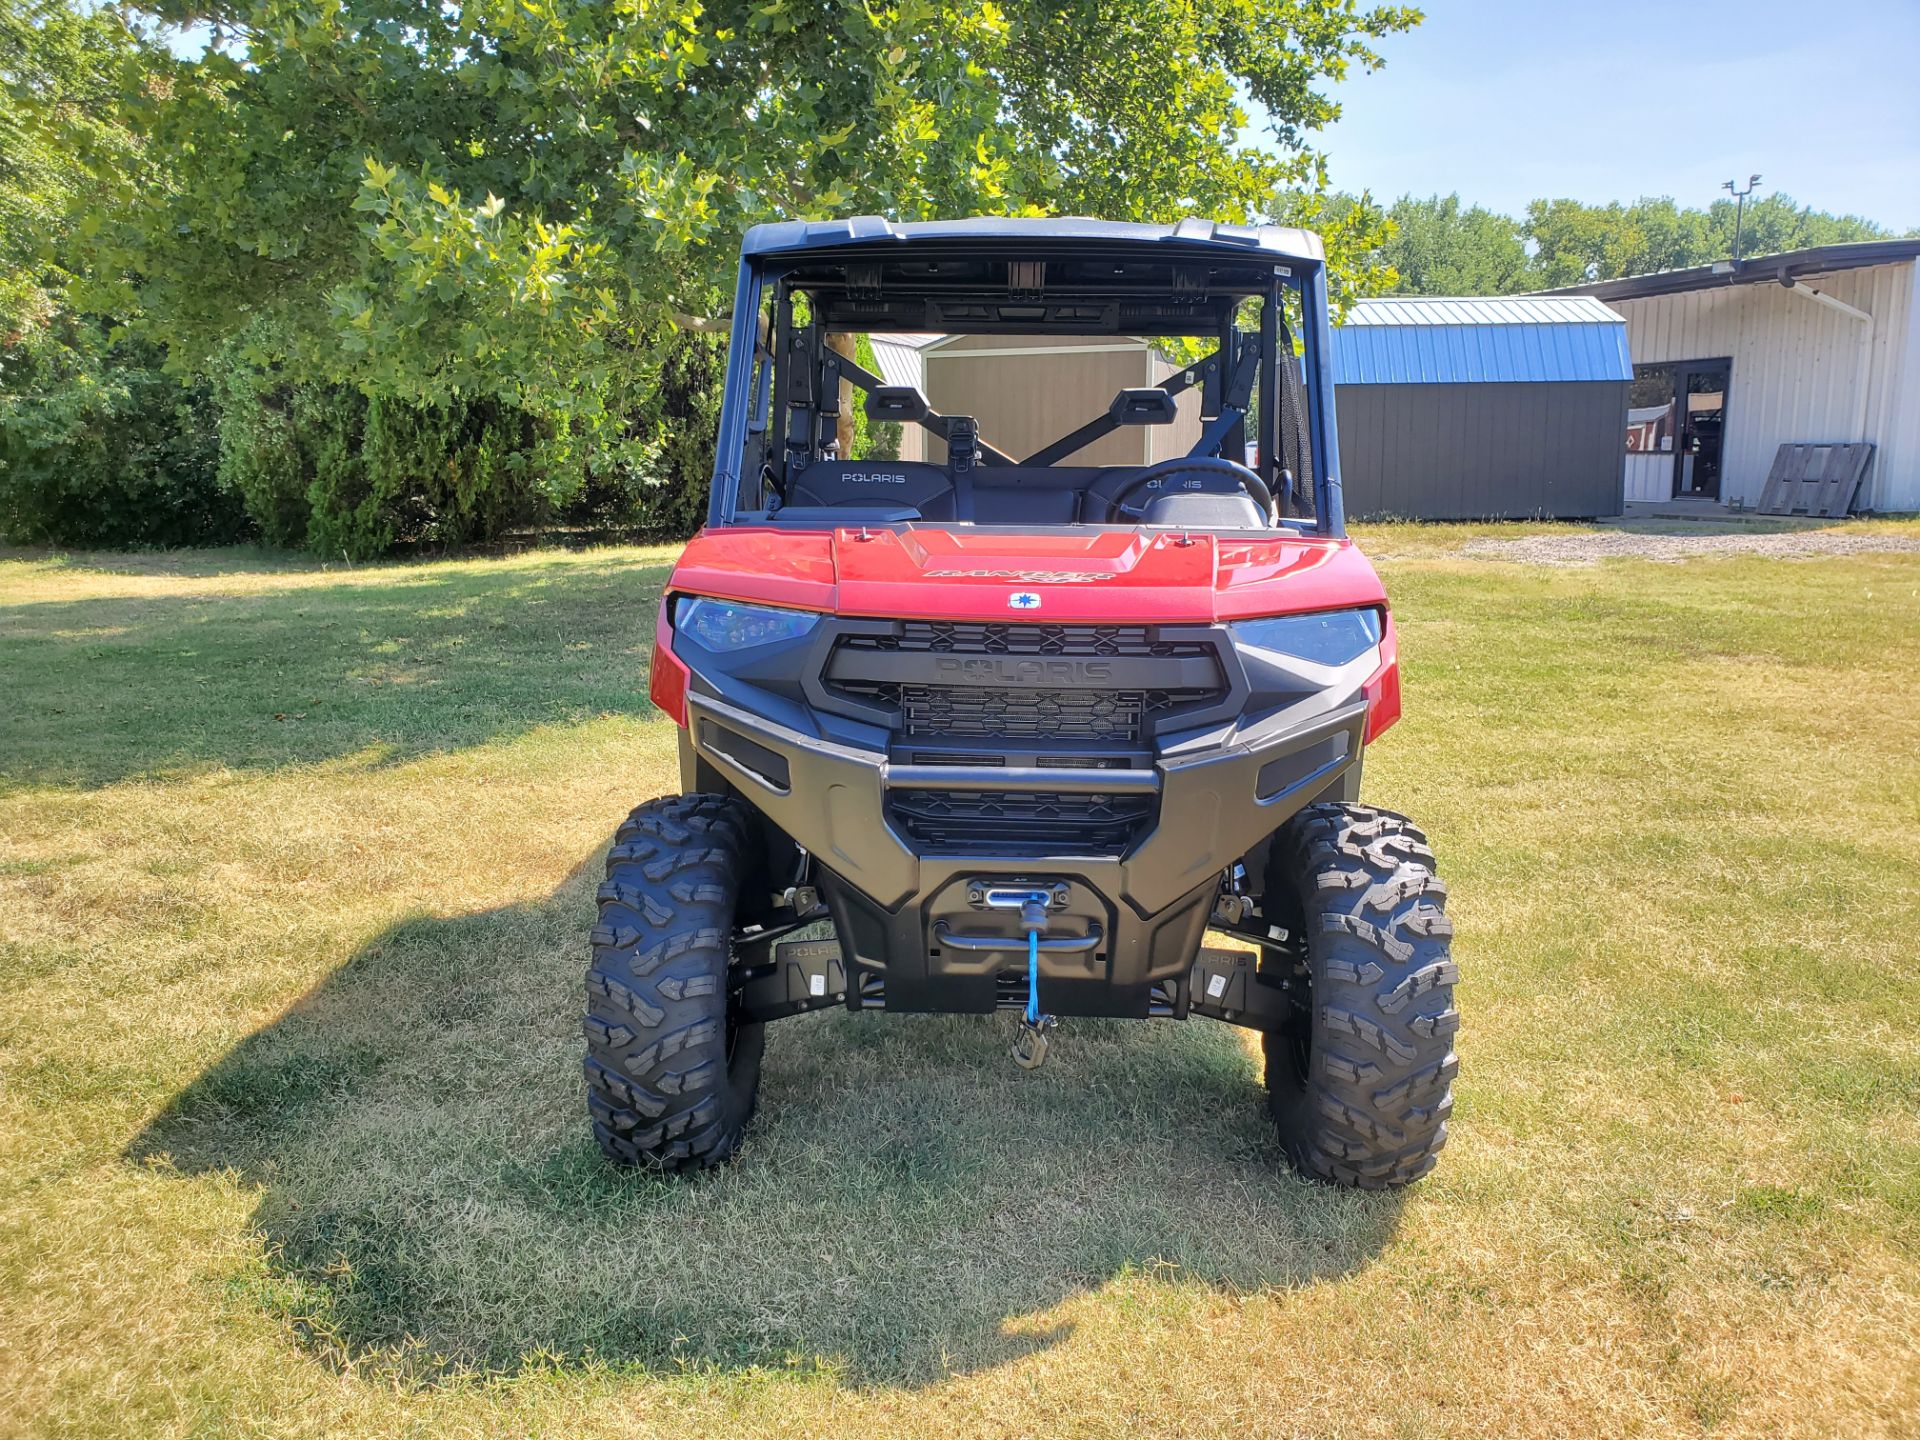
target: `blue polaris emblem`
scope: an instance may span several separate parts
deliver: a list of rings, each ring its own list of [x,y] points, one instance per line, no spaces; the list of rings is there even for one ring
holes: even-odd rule
[[[1009,608],[1024,610],[1039,608],[1042,602],[1039,594],[1027,591],[1013,593],[1009,598],[1008,602]]]

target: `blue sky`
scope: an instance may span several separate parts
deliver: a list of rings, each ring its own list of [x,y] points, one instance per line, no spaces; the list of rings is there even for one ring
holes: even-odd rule
[[[1335,187],[1372,190],[1377,199],[1458,191],[1466,201],[1517,214],[1531,198],[1566,196],[1591,203],[1665,194],[1695,206],[1720,198],[1722,181],[1760,172],[1763,192],[1780,190],[1815,208],[1859,214],[1902,229],[1920,225],[1920,0],[1835,0],[1819,5],[1760,0],[1745,4],[1538,0],[1428,0],[1425,23],[1378,46],[1388,64],[1371,74],[1356,72],[1331,91],[1346,113],[1323,137]]]

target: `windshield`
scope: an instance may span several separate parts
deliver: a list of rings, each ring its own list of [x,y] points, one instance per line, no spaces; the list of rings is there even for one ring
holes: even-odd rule
[[[1242,266],[1243,274],[1177,264],[1157,255],[1148,263],[1091,259],[1032,261],[996,257],[865,264],[829,256],[762,275],[749,356],[738,324],[727,389],[745,415],[724,444],[714,518],[721,523],[842,524],[923,522],[958,525],[1138,525],[1230,530],[1326,528],[1316,502],[1312,359],[1293,338],[1305,329],[1301,288],[1285,266]]]

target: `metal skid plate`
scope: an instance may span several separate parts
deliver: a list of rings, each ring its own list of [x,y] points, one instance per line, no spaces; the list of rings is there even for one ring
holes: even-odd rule
[[[1241,1026],[1263,1030],[1277,1028],[1285,1018],[1289,1003],[1287,993],[1281,986],[1258,976],[1258,957],[1254,952],[1203,947],[1193,965],[1189,983],[1189,1013],[1204,1015]]]
[[[741,989],[741,1017],[752,1024],[846,1004],[846,975],[839,944],[833,939],[802,939],[779,942],[772,947],[771,965],[757,967]]]

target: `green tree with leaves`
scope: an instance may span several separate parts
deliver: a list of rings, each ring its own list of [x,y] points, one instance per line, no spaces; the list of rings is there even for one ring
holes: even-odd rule
[[[55,0],[0,0],[0,534],[14,540],[101,545],[201,543],[236,538],[246,526],[240,505],[217,481],[212,411],[204,385],[184,386],[161,371],[163,354],[153,345],[121,333],[118,317],[92,312],[77,300],[84,277],[79,242],[96,175],[107,172],[138,186],[152,183],[153,173],[134,136],[119,122],[122,94],[141,85],[159,51],[111,9],[74,9]]]
[[[1534,201],[1522,220],[1462,202],[1458,194],[1423,198],[1403,195],[1382,213],[1365,196],[1331,195],[1319,202],[1322,214],[1361,216],[1354,234],[1365,255],[1348,265],[1353,274],[1386,274],[1383,286],[1395,293],[1423,295],[1501,295],[1706,264],[1732,256],[1735,215],[1733,203],[1723,200],[1706,209],[1683,207],[1670,198],[1643,198],[1630,204],[1591,205],[1568,199]],[[1836,243],[1891,238],[1895,232],[1858,216],[1838,216],[1796,205],[1790,197],[1775,194],[1747,205],[1741,247],[1747,257]]]
[[[656,365],[664,339],[686,319],[724,312],[738,236],[756,220],[877,212],[905,218],[977,212],[1092,212],[1121,218],[1251,217],[1275,188],[1321,183],[1311,136],[1337,113],[1319,85],[1375,58],[1368,42],[1418,19],[1405,7],[1356,8],[1349,0],[1048,0],[899,0],[884,6],[789,0],[631,5],[627,0],[480,0],[425,6],[393,0],[166,0],[167,19],[211,23],[217,43],[127,99],[127,115],[149,148],[173,158],[170,187],[104,194],[99,212],[101,252],[139,280],[146,322],[187,357],[208,355],[243,328],[274,337],[273,365],[413,403],[485,394],[550,422],[554,445],[585,444],[592,465],[619,463],[630,440],[608,403]],[[1264,146],[1247,140],[1240,89],[1274,115]]]
[[[1699,263],[1711,251],[1711,233],[1706,211],[1682,208],[1671,198],[1644,198],[1627,205],[1591,206],[1567,199],[1533,201],[1528,208],[1525,233],[1535,247],[1534,269],[1541,288],[1578,284],[1589,278],[1607,278],[1683,267]]]
[[[1749,200],[1740,219],[1742,256],[1774,254],[1817,246],[1894,238],[1898,232],[1856,215],[1837,215],[1797,205],[1791,197],[1777,192]],[[1711,252],[1692,263],[1702,264],[1732,256],[1737,205],[1730,199],[1720,199],[1707,212]]]
[[[1732,258],[1736,207],[1731,200],[1716,201],[1709,209],[1681,207],[1671,197],[1643,198],[1630,204],[1589,205],[1569,199],[1539,200],[1529,205],[1524,232],[1535,249],[1533,268],[1539,289],[1703,265]],[[1776,193],[1748,203],[1741,226],[1743,255],[1748,258],[1827,244],[1893,238],[1897,232],[1857,216],[1841,216],[1797,206],[1790,197]]]
[[[1478,206],[1463,206],[1458,195],[1422,197],[1402,196],[1386,212],[1392,231],[1381,249],[1381,259],[1395,271],[1394,293],[1438,295],[1504,295],[1532,288],[1535,279],[1520,225],[1511,218]]]
[[[1356,300],[1380,293],[1392,286],[1394,274],[1386,249],[1392,230],[1387,214],[1369,195],[1304,188],[1291,188],[1277,195],[1268,209],[1274,221],[1314,231],[1322,237],[1329,255],[1331,299],[1337,315]]]
[[[76,217],[76,205],[89,188],[91,170],[101,168],[139,180],[143,169],[133,138],[116,122],[123,86],[138,82],[143,42],[112,10],[77,11],[53,0],[0,0],[0,193],[0,333],[10,346],[49,324],[62,305],[69,278],[67,245]]]

